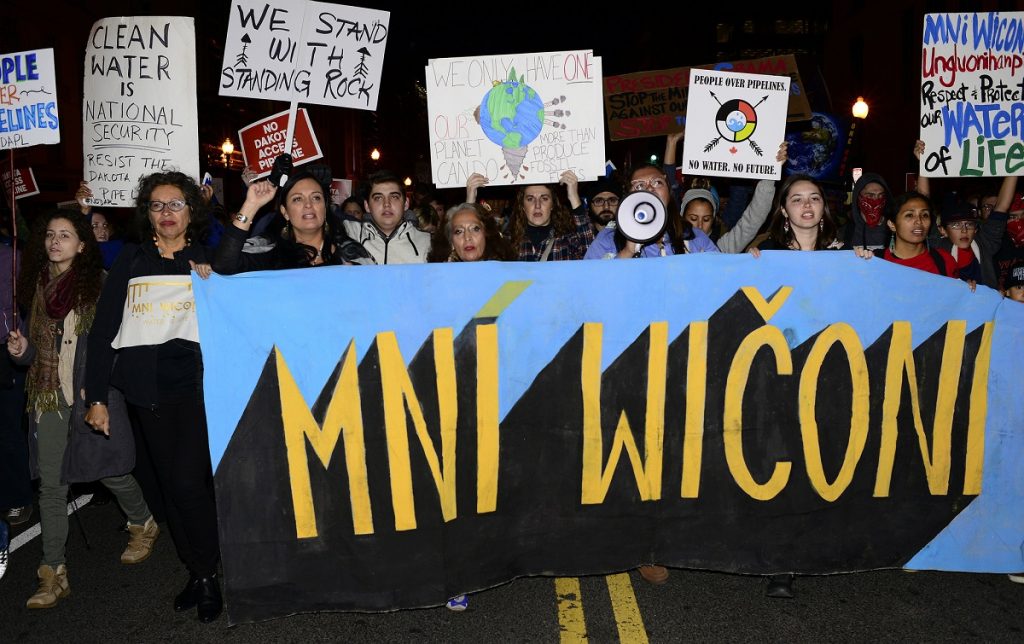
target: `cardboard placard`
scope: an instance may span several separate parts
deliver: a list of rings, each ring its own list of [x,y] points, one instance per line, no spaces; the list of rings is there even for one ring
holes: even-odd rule
[[[5,194],[9,197],[11,193],[13,182],[14,198],[17,199],[38,195],[40,191],[36,182],[32,168],[15,168],[12,182],[11,171],[7,170],[0,172],[0,183],[2,183]]]
[[[0,150],[27,147],[39,144],[55,144],[60,142],[59,119],[57,100],[56,76],[54,70],[53,49],[40,49],[4,54],[0,54]]]
[[[285,140],[288,123],[288,111],[286,110],[246,126],[238,131],[241,151],[246,165],[256,171],[259,179],[270,175],[275,158],[284,152]],[[296,113],[296,124],[293,137],[291,153],[294,165],[299,165],[322,158],[323,154],[306,110],[300,107]]]

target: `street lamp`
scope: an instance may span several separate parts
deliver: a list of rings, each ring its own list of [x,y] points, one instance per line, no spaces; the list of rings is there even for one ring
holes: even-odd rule
[[[410,187],[412,185],[412,181],[410,177],[406,177],[403,182],[406,187]]]
[[[230,159],[235,149],[234,145],[230,139],[231,138],[226,138],[221,146],[222,158],[225,168],[230,167]]]
[[[862,97],[858,96],[857,100],[852,107],[852,113],[855,118],[861,119],[865,119],[869,112],[869,107]]]
[[[376,161],[380,160],[381,155],[380,151],[376,148],[373,148],[370,154],[370,156],[371,160]]]
[[[847,140],[839,173],[840,179],[844,176],[848,159],[858,120],[866,119],[869,112],[869,107],[862,97],[858,96],[856,101],[852,107],[852,114],[855,118],[851,124]]]

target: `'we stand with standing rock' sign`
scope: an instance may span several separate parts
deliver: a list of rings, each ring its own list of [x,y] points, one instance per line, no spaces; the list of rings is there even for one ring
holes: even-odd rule
[[[299,0],[235,0],[231,5],[220,80],[219,95],[270,99],[372,110],[376,109],[385,48],[388,34],[389,12],[321,2],[306,2]]]
[[[87,201],[93,206],[133,207],[139,178],[154,172],[177,170],[197,179],[199,174],[198,139],[195,76],[195,35],[193,19],[180,17],[118,17],[102,19],[93,25],[86,48],[83,111],[84,177],[94,195]]]

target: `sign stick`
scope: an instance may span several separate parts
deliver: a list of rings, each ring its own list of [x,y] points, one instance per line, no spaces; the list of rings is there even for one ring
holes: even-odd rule
[[[298,101],[292,101],[289,108],[288,123],[285,140],[284,153],[291,154],[296,120],[296,116],[298,105]],[[281,185],[278,187],[283,187],[284,183],[283,182],[287,180],[287,177],[283,177]]]
[[[17,287],[17,255],[18,249],[17,245],[18,235],[18,231],[14,182],[14,149],[11,148],[9,158],[9,164],[11,184],[8,190],[10,199],[11,213],[12,259],[11,273],[12,285],[12,314],[14,329],[18,328]]]

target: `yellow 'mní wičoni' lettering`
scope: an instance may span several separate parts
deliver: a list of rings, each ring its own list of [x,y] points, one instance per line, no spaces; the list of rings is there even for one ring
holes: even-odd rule
[[[374,530],[370,504],[361,407],[354,342],[351,342],[343,356],[341,369],[325,415],[322,427],[315,421],[280,351],[274,348],[279,386],[279,392],[297,538],[312,538],[318,536],[306,449],[307,439],[324,469],[328,467],[339,439],[344,440],[347,474],[354,529],[354,534],[372,534]]]
[[[655,322],[649,326],[650,346],[648,356],[646,412],[643,462],[624,412],[619,417],[607,466],[602,468],[603,446],[600,405],[602,325],[598,323],[586,323],[583,328],[584,336],[581,376],[583,404],[583,431],[582,504],[597,504],[603,502],[624,448],[630,461],[641,499],[645,501],[660,499],[663,461],[664,418],[667,358],[668,322]]]

